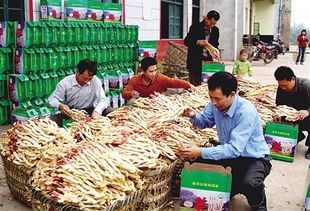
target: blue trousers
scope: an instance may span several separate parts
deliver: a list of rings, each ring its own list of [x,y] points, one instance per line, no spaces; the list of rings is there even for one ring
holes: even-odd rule
[[[299,47],[299,52],[297,57],[296,62],[300,62],[299,61],[302,63],[304,62],[304,56],[306,48],[307,47]]]

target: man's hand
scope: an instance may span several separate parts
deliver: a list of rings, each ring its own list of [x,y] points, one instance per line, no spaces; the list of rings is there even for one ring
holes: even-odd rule
[[[196,146],[185,146],[184,148],[180,148],[179,151],[181,157],[186,158],[196,158],[200,156],[201,156],[201,148],[200,148]]]
[[[307,117],[309,116],[309,111],[307,110],[299,110],[297,113],[299,117],[299,120],[303,120]]]
[[[101,115],[95,111],[93,111],[91,117],[93,119],[99,118]]]
[[[131,97],[137,99],[135,98],[139,98],[139,92],[138,92],[134,90],[131,92]]]
[[[185,117],[188,117],[193,118],[195,115],[194,109],[193,111],[191,108],[187,108],[185,109],[184,109],[181,115]]]
[[[194,85],[190,84],[190,88],[193,92],[197,92],[198,90]]]
[[[205,40],[197,40],[196,44],[199,46],[203,47],[206,46],[207,41]]]
[[[273,115],[271,122],[277,123],[281,122],[281,116],[279,116],[275,115],[274,117]]]
[[[72,118],[71,113],[71,109],[69,108],[70,107],[64,104],[60,104],[59,106],[59,110],[64,114],[70,118]]]

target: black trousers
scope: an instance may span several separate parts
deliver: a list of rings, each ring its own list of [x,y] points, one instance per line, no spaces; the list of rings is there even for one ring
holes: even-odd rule
[[[267,210],[266,201],[266,197],[264,189],[264,182],[265,178],[269,175],[271,168],[270,157],[262,158],[256,158],[238,157],[238,158],[218,160],[210,160],[199,158],[194,162],[206,163],[210,164],[221,165],[225,168],[229,166],[232,168],[232,177],[231,198],[235,195],[239,193],[243,194],[246,196],[249,203],[252,208],[252,211],[260,211]]]
[[[296,122],[299,126],[299,128],[298,141],[302,141],[305,137],[305,135],[301,132],[303,131],[307,131],[308,133],[308,134],[305,144],[306,146],[310,146],[310,117],[305,118],[303,121],[301,121]]]
[[[189,81],[192,85],[197,86],[201,85],[202,79],[202,73],[200,72],[201,73],[196,73],[195,71],[195,73],[190,70],[189,71]]]

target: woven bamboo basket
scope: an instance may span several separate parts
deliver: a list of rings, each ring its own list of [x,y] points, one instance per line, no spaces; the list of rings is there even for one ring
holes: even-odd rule
[[[33,169],[27,168],[16,164],[11,161],[7,160],[7,158],[1,155],[3,163],[6,179],[8,186],[11,192],[15,198],[24,204],[30,207],[31,207],[31,194],[29,189],[27,185],[26,185],[31,176]]]
[[[144,211],[156,211],[163,210],[166,206],[171,200],[171,185],[172,177],[175,165],[176,165],[176,161],[167,165],[161,165],[155,170],[148,171],[144,173],[144,180],[146,181],[146,185],[143,191],[142,195],[141,200],[137,205],[135,210]]]
[[[168,45],[168,47],[164,58],[163,61],[164,64],[171,64],[183,66],[186,66],[187,54],[187,47],[183,45],[178,44],[174,42],[169,42]]]
[[[178,198],[180,194],[181,177],[181,173],[184,166],[184,163],[188,160],[178,159],[176,163],[176,165],[173,172],[172,181],[171,195],[172,197],[176,197]]]
[[[174,78],[176,77],[180,79],[187,80],[188,80],[189,76],[189,73],[187,68],[186,67],[186,66],[173,65],[165,64],[167,65],[163,65],[163,70],[165,71],[162,73],[170,77]]]
[[[62,204],[52,200],[45,196],[42,192],[37,190],[29,184],[28,185],[28,186],[31,191],[31,195],[32,209],[35,211],[83,211],[83,210],[77,207]],[[126,197],[125,200],[121,200],[117,201],[110,206],[106,208],[101,210],[102,211],[136,211],[136,209],[137,203],[141,196],[142,192],[143,191],[139,190],[132,195]]]
[[[187,58],[187,47],[173,42],[169,42],[169,45],[162,63],[163,65],[163,70],[165,71],[162,73],[171,77],[175,77],[186,80],[188,79],[188,71],[186,67],[187,66],[186,62]]]

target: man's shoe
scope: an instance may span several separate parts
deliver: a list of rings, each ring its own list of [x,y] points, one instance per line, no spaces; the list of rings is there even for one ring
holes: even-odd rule
[[[296,65],[298,65],[298,62],[295,62]]]
[[[306,137],[302,131],[299,131],[298,136],[298,142],[303,141],[305,138]]]
[[[310,147],[308,147],[308,149],[305,154],[305,158],[308,159],[310,159]]]
[[[299,63],[302,65],[303,65],[303,62]]]
[[[251,208],[247,200],[246,196],[245,196],[242,194],[236,194],[232,199],[230,202],[229,209],[227,210],[232,211],[251,211]]]

